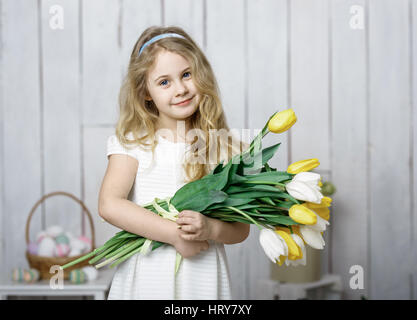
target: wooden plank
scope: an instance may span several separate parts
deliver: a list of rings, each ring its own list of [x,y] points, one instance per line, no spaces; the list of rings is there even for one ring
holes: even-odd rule
[[[230,129],[236,128],[238,131],[246,125],[245,104],[245,71],[246,67],[245,62],[245,10],[243,1],[216,1],[206,1],[207,10],[206,13],[206,55],[212,67],[218,82],[223,109]],[[249,242],[245,242],[233,245],[226,245],[225,249],[228,257],[229,267],[231,275],[232,295],[233,299],[246,299],[249,288],[248,273],[248,257],[245,253]]]
[[[86,195],[88,195],[86,198],[85,203],[92,216],[95,230],[96,242],[96,248],[102,245],[108,240],[121,230],[121,229],[114,226],[106,222],[102,222],[102,220],[98,213],[98,196],[107,166],[108,161],[106,156],[107,138],[114,133],[114,127],[101,127],[99,128],[85,128],[84,133],[84,142],[83,159],[85,171],[85,177],[84,186]],[[89,221],[86,221],[86,232],[91,237]]]
[[[248,2],[247,15],[247,62],[246,83],[248,106],[247,124],[251,134],[251,140],[261,130],[270,116],[276,111],[280,111],[289,108],[287,78],[288,74],[287,17],[287,0],[263,0],[254,2]],[[247,265],[246,275],[248,283],[245,299],[256,299],[256,288],[260,280],[269,278],[271,264],[259,243],[259,229],[255,226],[251,226],[251,231],[249,237],[244,243],[242,253],[245,257]],[[263,148],[281,142],[280,146],[275,155],[268,163],[281,171],[286,171],[288,164],[288,132],[281,134],[268,133],[263,140]]]
[[[43,104],[43,146],[45,193],[63,191],[71,193],[77,198],[81,198],[80,128],[80,72],[79,49],[79,1],[63,0],[56,1],[48,0],[42,1],[41,10],[42,53],[43,93],[44,97]],[[69,197],[55,196],[45,200],[45,226],[59,225],[76,235],[81,235],[81,206]]]
[[[144,30],[150,26],[162,24],[161,19],[161,1],[133,0],[125,0],[120,4],[122,5],[121,12],[121,17],[122,16],[120,25],[121,43],[122,77],[125,76],[131,53],[136,42]],[[115,117],[108,119],[106,123],[115,122]]]
[[[243,3],[237,0],[229,1],[222,1],[217,0],[207,2],[207,24],[206,28],[207,42],[206,55],[213,69],[219,85],[223,108],[226,114],[227,120],[230,128],[243,128],[245,124],[245,89],[244,85],[245,69],[244,53],[245,48],[244,19],[244,10]],[[230,19],[231,15],[235,18]]]
[[[121,9],[119,0],[107,0],[105,6],[101,0],[91,0],[82,2],[82,59],[83,73],[82,77],[83,117],[83,123],[90,126],[93,124],[108,123],[111,119],[116,119],[118,112],[118,96],[121,83],[120,75],[121,65],[121,49],[119,27],[121,17],[120,12]]]
[[[203,0],[179,0],[177,1],[168,1],[164,2],[164,18],[165,16],[164,26],[177,26],[183,28],[193,39],[197,44],[203,51],[204,45],[203,41],[204,35],[204,20],[203,13],[204,15]]]
[[[331,143],[331,165],[332,181],[338,190],[333,197],[329,230],[331,234],[331,272],[341,276],[343,285],[345,298],[357,300],[363,295],[368,296],[369,278],[365,277],[365,289],[350,289],[349,281],[353,275],[348,272],[353,265],[361,265],[366,275],[369,268],[367,261],[367,203],[368,195],[366,173],[367,175],[367,108],[366,39],[365,28],[361,29],[360,22],[354,19],[361,19],[361,13],[365,14],[365,1],[347,0],[338,0],[331,3],[332,31],[331,43],[332,53],[332,81],[331,130],[332,134]]]
[[[371,246],[370,251],[371,284],[370,298],[375,299],[410,299],[410,278],[409,269],[411,261],[407,253],[411,252],[410,243],[410,207],[409,178],[410,170],[409,165],[410,153],[409,149],[410,135],[409,114],[410,99],[409,76],[410,68],[408,55],[410,50],[409,43],[409,21],[408,0],[383,0],[369,3],[369,56],[370,63],[369,104],[369,139],[370,201],[370,218],[369,225]]]
[[[4,151],[4,115],[5,109],[3,97],[4,97],[3,89],[5,84],[5,78],[3,72],[0,76],[0,233],[1,231],[0,240],[0,260],[5,261],[4,251],[5,243],[5,234],[4,217],[3,219],[4,211],[4,175],[3,171],[4,165],[4,160],[3,156],[5,152]],[[0,0],[0,70],[4,70],[3,59],[3,37],[4,39],[3,30],[3,10],[2,1]],[[2,264],[0,267],[0,274],[7,272]]]
[[[321,163],[320,170],[330,170],[329,119],[329,93],[328,16],[328,6],[326,0],[308,1],[296,0],[291,2],[290,16],[291,44],[291,69],[290,80],[291,104],[298,117],[297,125],[293,127],[290,133],[291,147],[290,162],[317,157]]]
[[[412,163],[411,163],[413,175],[411,193],[412,224],[413,230],[412,228],[411,248],[417,248],[417,201],[416,203],[417,195],[417,149],[416,145],[417,139],[417,64],[417,42],[416,38],[417,34],[417,0],[412,0],[410,3],[410,14],[411,18],[410,25],[411,26],[410,37],[411,47],[410,56],[412,68],[411,80],[412,86],[411,98],[412,103],[411,107],[412,112],[411,123],[412,135],[410,144],[412,152]],[[415,300],[417,297],[417,268],[414,267],[417,265],[417,250],[412,250],[413,254],[413,261],[410,266],[411,267],[412,283],[411,282],[412,290],[411,299]]]
[[[3,267],[5,272],[10,272],[13,267],[21,266],[26,268],[27,262],[24,253],[26,249],[25,234],[25,228],[29,212],[35,203],[40,199],[42,191],[41,140],[40,118],[41,114],[40,95],[38,12],[37,2],[21,0],[2,0],[2,31],[3,35],[2,72],[4,76],[3,91],[3,125],[4,135],[3,146],[4,154],[2,154],[4,171],[3,180],[4,186],[3,195],[4,248],[4,254]],[[33,238],[42,227],[42,212],[40,207],[35,213],[30,223],[30,234]]]

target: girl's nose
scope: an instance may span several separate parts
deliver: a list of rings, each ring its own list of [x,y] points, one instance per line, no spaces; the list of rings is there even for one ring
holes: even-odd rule
[[[177,88],[177,94],[180,95],[184,95],[182,94],[187,93],[188,90],[184,83],[181,80],[179,83],[178,81]]]

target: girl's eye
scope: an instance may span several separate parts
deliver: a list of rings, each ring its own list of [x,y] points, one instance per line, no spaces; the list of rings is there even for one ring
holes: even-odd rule
[[[167,83],[165,82],[169,80],[164,80],[160,82],[160,86],[161,85],[165,86],[164,83]],[[192,75],[191,74],[190,72],[185,72],[183,75],[189,74],[190,76],[188,76],[188,78]]]

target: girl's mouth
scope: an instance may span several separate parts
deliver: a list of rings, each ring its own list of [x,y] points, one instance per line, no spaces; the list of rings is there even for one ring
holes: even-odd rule
[[[185,106],[189,104],[192,100],[194,97],[190,98],[190,99],[185,101],[181,103],[175,104],[177,106]]]

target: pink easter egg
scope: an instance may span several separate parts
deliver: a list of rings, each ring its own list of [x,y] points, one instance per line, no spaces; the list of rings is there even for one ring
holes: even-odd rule
[[[36,236],[36,241],[39,245],[46,236],[47,238],[47,234],[46,231],[40,231]]]
[[[66,257],[70,251],[70,249],[69,245],[65,244],[57,244],[54,249],[54,255],[57,257]]]
[[[38,243],[34,242],[30,242],[27,249],[28,249],[28,252],[32,255],[37,255],[38,251],[38,245],[39,247]]]
[[[85,245],[84,251],[88,251],[91,250],[91,241],[88,237],[84,236],[79,236],[78,239],[82,241]]]

